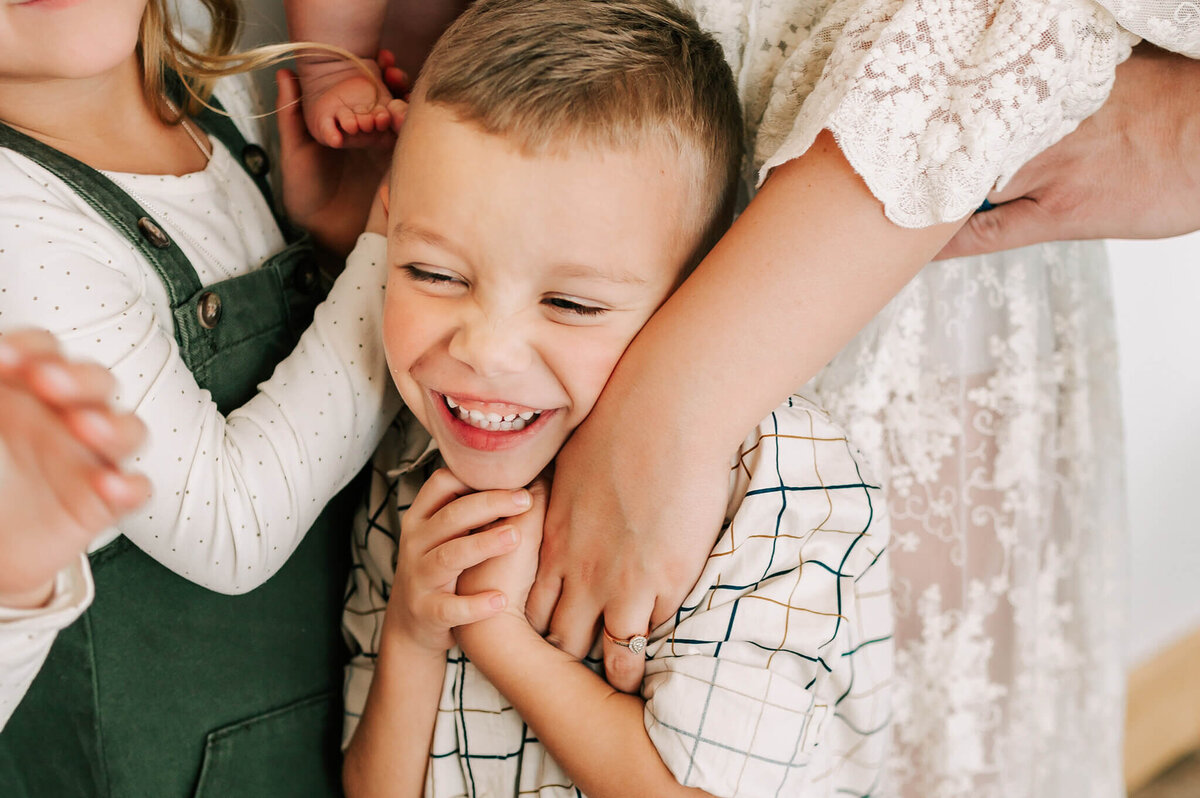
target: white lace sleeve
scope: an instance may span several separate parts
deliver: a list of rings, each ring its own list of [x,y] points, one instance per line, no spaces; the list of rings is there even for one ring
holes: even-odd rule
[[[1120,28],[1107,11],[1090,0],[769,0],[737,3],[726,0],[689,0],[702,26],[718,35],[736,77],[746,119],[752,179],[760,184],[771,168],[803,154],[823,128],[832,131],[847,158],[883,205],[889,219],[908,228],[955,220],[974,210],[996,183],[1002,185],[1025,161],[1060,139],[1097,108],[1108,95],[1116,65],[1126,57],[1136,37]]]
[[[1200,57],[1200,3],[1184,0],[1097,0],[1108,8],[1119,23],[1125,28],[1157,46],[1194,58]]]

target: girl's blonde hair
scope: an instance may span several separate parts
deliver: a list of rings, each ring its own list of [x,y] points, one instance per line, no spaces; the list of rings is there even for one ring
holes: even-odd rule
[[[343,59],[356,64],[369,76],[373,76],[358,57],[339,47],[313,42],[301,42],[267,45],[241,52],[234,52],[241,30],[242,10],[239,0],[201,0],[210,18],[211,26],[207,42],[199,49],[190,45],[181,37],[168,4],[173,0],[148,0],[139,31],[138,48],[142,67],[144,93],[166,123],[173,124],[209,105],[215,83],[220,78],[274,65],[297,56],[321,55]],[[162,102],[170,73],[179,75],[187,96],[174,112]]]

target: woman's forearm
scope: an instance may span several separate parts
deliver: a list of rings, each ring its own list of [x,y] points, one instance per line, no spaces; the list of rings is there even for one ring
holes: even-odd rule
[[[559,763],[581,791],[592,798],[622,798],[635,795],[672,796],[705,796],[704,791],[681,787],[657,753],[644,727],[642,699],[615,690],[587,667],[545,641],[523,618],[502,614],[482,622],[458,628],[455,634],[464,653],[513,706],[553,757]]]
[[[593,414],[596,424],[610,425],[606,413],[618,407],[619,417],[640,419],[633,434],[640,438],[648,429],[655,438],[686,430],[674,444],[708,443],[694,454],[722,457],[734,450],[745,434],[786,396],[811,378],[926,264],[960,225],[951,223],[917,230],[900,228],[886,219],[879,203],[843,157],[831,134],[824,132],[805,156],[777,168],[741,217],[685,283],[653,317],[622,358]]]
[[[412,798],[423,793],[425,773],[445,668],[445,655],[414,645],[398,636],[385,633],[380,646],[366,706],[350,744],[345,753],[343,784],[347,798]]]

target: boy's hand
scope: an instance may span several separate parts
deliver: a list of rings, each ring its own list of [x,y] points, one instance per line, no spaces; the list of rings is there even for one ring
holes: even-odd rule
[[[459,578],[458,589],[461,594],[474,594],[493,589],[502,593],[508,598],[505,611],[527,622],[525,613],[526,601],[538,567],[539,555],[549,493],[550,477],[543,474],[527,487],[533,504],[525,513],[506,519],[502,522],[517,529],[519,541],[513,550],[501,556],[497,556],[467,570]]]
[[[55,575],[87,549],[92,539],[149,497],[149,481],[143,476],[122,471],[118,462],[140,447],[146,428],[134,415],[117,412],[108,405],[115,383],[108,371],[98,365],[68,362],[59,351],[55,339],[48,333],[27,331],[0,335],[0,508],[0,605],[15,608],[38,607],[50,599]]]
[[[530,506],[529,491],[497,490],[474,492],[446,469],[440,469],[428,479],[402,518],[395,579],[389,599],[388,615],[392,628],[425,649],[445,651],[454,644],[451,628],[488,618],[502,611],[508,602],[503,592],[492,588],[468,595],[457,595],[458,579],[465,570],[512,551],[517,546],[521,536],[510,523],[495,524],[483,531],[480,527],[524,513]]]
[[[295,74],[288,70],[280,70],[277,74],[278,96],[277,110],[280,137],[284,208],[291,220],[309,231],[323,247],[343,257],[349,253],[366,224],[376,190],[389,165],[395,137],[390,125],[402,123],[405,106],[402,101],[394,100],[382,109],[388,120],[386,131],[378,134],[373,147],[342,151],[332,150],[323,146],[308,133],[300,106],[299,85]]]

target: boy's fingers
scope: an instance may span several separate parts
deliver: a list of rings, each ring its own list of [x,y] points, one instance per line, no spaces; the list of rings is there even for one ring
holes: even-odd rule
[[[513,527],[506,526],[448,540],[435,548],[429,554],[438,571],[431,580],[435,584],[444,584],[454,579],[465,570],[495,557],[508,553],[515,548],[520,536]]]
[[[521,514],[530,508],[529,492],[522,489],[517,491],[503,490],[493,490],[470,493],[447,504],[430,518],[430,522],[436,527],[433,536],[444,539],[465,531],[476,529],[499,519]]]
[[[439,468],[424,483],[405,514],[421,520],[427,520],[444,506],[458,498],[471,492],[470,488],[445,468]]]
[[[432,601],[433,617],[441,625],[451,628],[481,621],[498,614],[507,606],[507,599],[501,591],[487,591],[487,592],[466,596],[460,596],[452,594],[440,594]]]

